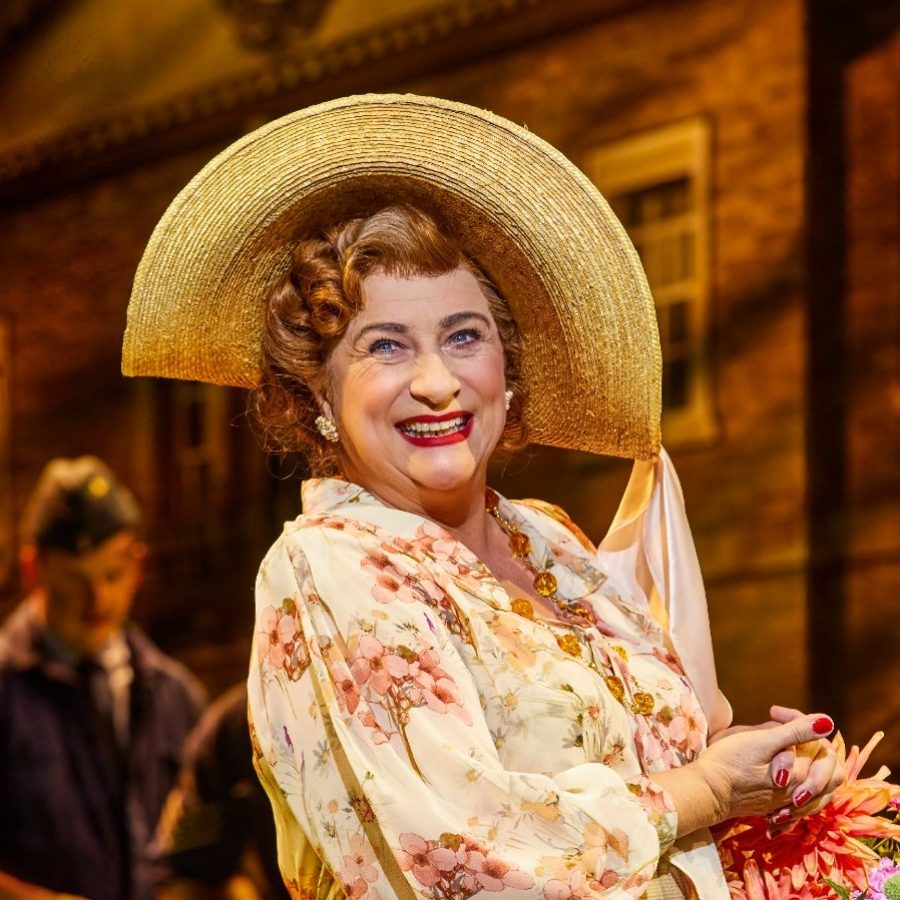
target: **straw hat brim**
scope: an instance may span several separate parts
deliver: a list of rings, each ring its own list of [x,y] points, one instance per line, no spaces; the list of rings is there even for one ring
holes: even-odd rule
[[[523,338],[522,365],[529,396],[524,414],[532,442],[633,458],[649,458],[660,446],[661,362],[654,306],[637,254],[617,219],[592,183],[558,151],[523,128],[487,112],[454,102],[409,95],[362,95],[325,103],[281,118],[247,135],[214,158],[177,196],[153,232],[137,272],[129,306],[122,367],[126,375],[168,377],[247,387],[258,384],[265,299],[286,272],[296,238],[351,217],[367,215],[392,202],[409,202],[453,224],[466,252],[483,268],[508,301]]]

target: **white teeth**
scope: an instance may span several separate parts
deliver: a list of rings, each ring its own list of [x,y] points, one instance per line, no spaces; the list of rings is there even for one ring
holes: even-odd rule
[[[464,415],[444,422],[418,423],[411,423],[400,426],[403,432],[412,436],[441,436],[450,434],[461,429],[468,418]]]

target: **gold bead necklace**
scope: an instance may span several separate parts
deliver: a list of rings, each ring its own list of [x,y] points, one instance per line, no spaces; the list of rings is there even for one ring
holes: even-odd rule
[[[558,594],[558,583],[556,577],[547,569],[537,565],[531,555],[531,543],[528,535],[522,532],[516,523],[506,518],[499,509],[499,497],[492,489],[486,489],[486,510],[497,522],[508,538],[510,550],[514,558],[520,560],[533,576],[533,587],[538,594],[552,602],[557,609],[577,626],[583,627],[595,624],[589,608],[576,601],[568,600]],[[637,715],[649,715],[654,711],[655,700],[649,692],[639,690],[633,693],[629,703],[626,697],[625,684],[609,665],[607,673],[602,672],[594,661],[592,653],[589,667],[600,674],[613,697]],[[509,606],[513,612],[546,628],[553,633],[558,646],[566,653],[574,657],[581,657],[581,640],[573,633],[558,635],[546,625],[536,618],[532,602],[524,597],[513,597]],[[624,649],[615,647],[623,662],[627,659]]]

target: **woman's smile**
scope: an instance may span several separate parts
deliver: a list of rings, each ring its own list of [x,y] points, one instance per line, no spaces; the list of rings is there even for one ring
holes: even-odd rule
[[[409,418],[397,424],[397,428],[406,440],[415,446],[426,447],[435,447],[466,440],[472,432],[473,416],[469,412],[450,412],[441,416],[421,416]]]

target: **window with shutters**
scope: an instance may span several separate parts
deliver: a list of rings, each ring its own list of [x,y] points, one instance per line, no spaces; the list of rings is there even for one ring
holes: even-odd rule
[[[651,130],[590,149],[585,157],[584,168],[607,199],[628,232],[642,260],[656,305],[663,359],[663,441],[669,445],[707,442],[717,433],[709,361],[709,127],[704,119],[693,119]]]

